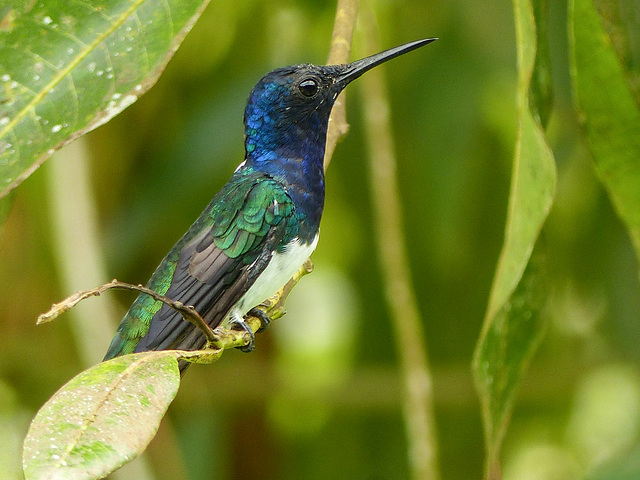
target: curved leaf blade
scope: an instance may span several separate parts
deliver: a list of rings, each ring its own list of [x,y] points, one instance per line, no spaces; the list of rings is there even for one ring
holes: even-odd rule
[[[47,0],[43,2],[23,2],[18,5],[0,8],[0,199],[18,185],[57,149],[77,137],[101,125],[130,105],[154,84],[209,0],[117,0],[95,4],[78,0]]]
[[[40,480],[64,478],[75,479],[88,479],[102,478],[136,457],[143,451],[156,433],[161,419],[177,393],[180,382],[177,358],[173,352],[153,352],[125,356],[101,363],[79,374],[62,387],[38,412],[31,425],[24,443],[23,464],[26,480],[36,479]]]
[[[506,432],[517,389],[531,357],[542,335],[543,327],[540,311],[544,302],[541,292],[544,264],[543,255],[532,255],[541,229],[552,205],[556,180],[555,161],[545,138],[544,128],[551,106],[551,92],[548,51],[546,47],[545,28],[546,0],[514,0],[518,61],[518,90],[517,99],[518,127],[504,244],[498,263],[481,335],[474,354],[473,369],[482,407],[487,454],[486,467],[486,478],[501,479],[499,457],[502,441]]]
[[[575,0],[571,11],[572,73],[577,106],[599,176],[608,193],[617,212],[629,231],[638,258],[640,258],[640,107],[626,78],[624,69],[593,5],[590,0]],[[640,23],[634,19],[636,32],[640,31]]]
[[[516,288],[499,310],[489,319],[485,319],[485,329],[477,346],[474,358],[474,372],[481,399],[487,453],[485,478],[493,480],[501,478],[499,457],[503,440],[507,430],[518,387],[526,371],[530,359],[542,339],[545,327],[543,312],[546,296],[546,258],[539,239],[524,272]]]

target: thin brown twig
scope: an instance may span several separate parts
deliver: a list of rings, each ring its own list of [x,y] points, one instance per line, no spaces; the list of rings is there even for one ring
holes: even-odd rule
[[[219,342],[219,337],[193,307],[185,305],[181,302],[173,300],[150,289],[141,285],[135,285],[123,282],[113,279],[112,281],[89,290],[76,292],[62,301],[53,305],[50,310],[40,315],[37,320],[37,325],[55,320],[59,315],[68,311],[87,298],[94,296],[99,296],[107,290],[116,289],[130,290],[149,295],[155,300],[162,302],[180,313],[185,320],[193,324],[203,332],[209,343],[217,346]]]
[[[40,315],[37,321],[38,325],[53,321],[60,315],[75,307],[80,302],[93,296],[99,296],[106,291],[113,289],[120,289],[134,291],[151,296],[154,300],[161,301],[181,314],[184,320],[189,321],[203,332],[207,339],[207,346],[204,350],[221,351],[230,348],[246,346],[250,340],[250,336],[244,331],[229,330],[222,327],[212,329],[193,307],[171,299],[155,291],[141,285],[135,285],[115,280],[89,290],[76,292],[60,302],[53,305],[50,310]],[[295,275],[282,289],[260,306],[273,320],[279,318],[285,313],[284,304],[287,297],[297,282],[305,275],[311,272],[313,268],[311,261],[307,260]],[[254,333],[258,331],[261,325],[261,320],[248,314],[245,320]],[[190,354],[185,360],[196,361],[197,354]],[[219,354],[209,353],[217,359]],[[204,359],[202,363],[212,363]]]

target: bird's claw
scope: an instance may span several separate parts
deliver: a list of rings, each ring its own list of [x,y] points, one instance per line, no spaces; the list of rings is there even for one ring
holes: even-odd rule
[[[233,319],[230,323],[231,328],[234,330],[246,332],[249,336],[250,340],[247,344],[242,346],[236,347],[243,352],[248,353],[254,350],[255,346],[255,335],[252,329],[241,319]]]
[[[271,319],[267,313],[263,309],[256,307],[249,310],[248,315],[258,318],[260,320],[261,324],[260,328],[258,329],[256,333],[260,333],[267,329],[271,322]]]

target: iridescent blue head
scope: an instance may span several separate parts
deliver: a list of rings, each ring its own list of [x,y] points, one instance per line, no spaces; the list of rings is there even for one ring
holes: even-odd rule
[[[436,39],[425,39],[406,44],[348,64],[321,66],[307,64],[297,65],[276,69],[264,76],[252,90],[245,111],[245,145],[248,164],[261,169],[267,167],[265,164],[282,159],[303,161],[305,157],[321,163],[323,158],[329,116],[335,100],[339,93],[352,81],[370,69],[388,60],[432,42]]]

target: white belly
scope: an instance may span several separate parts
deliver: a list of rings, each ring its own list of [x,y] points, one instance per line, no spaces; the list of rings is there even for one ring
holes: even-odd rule
[[[296,239],[289,243],[285,248],[283,253],[274,252],[270,261],[265,269],[238,303],[231,309],[228,319],[232,318],[239,320],[252,308],[258,305],[273,295],[285,285],[288,281],[300,268],[315,249],[319,237],[317,234],[311,244],[302,244]]]

